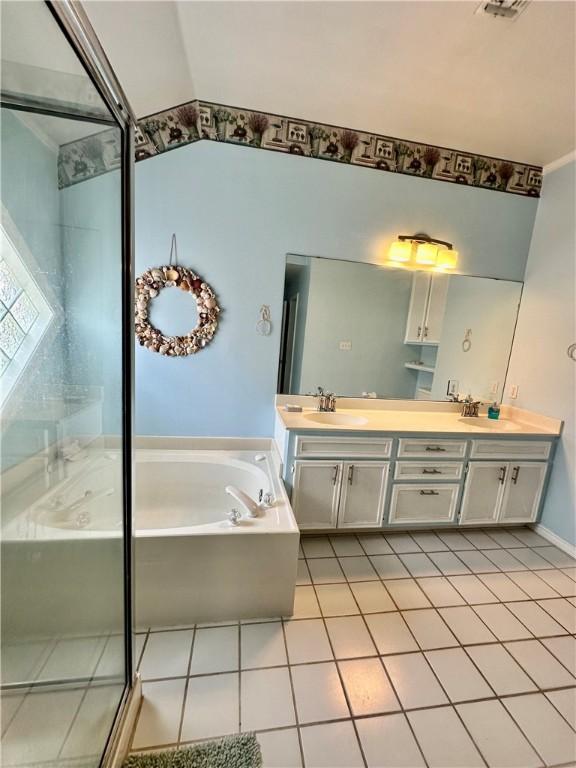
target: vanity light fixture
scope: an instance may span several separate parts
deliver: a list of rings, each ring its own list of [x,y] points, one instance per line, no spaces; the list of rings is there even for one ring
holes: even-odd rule
[[[423,233],[418,233],[412,236],[399,235],[397,240],[391,244],[388,254],[388,263],[392,266],[399,266],[416,269],[431,269],[439,271],[453,269],[457,266],[458,254],[451,243],[433,238]]]

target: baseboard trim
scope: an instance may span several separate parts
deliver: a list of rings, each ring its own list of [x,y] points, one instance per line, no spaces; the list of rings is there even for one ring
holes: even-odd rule
[[[533,526],[533,530],[538,534],[572,557],[576,559],[576,546],[568,542],[546,527],[539,523]]]
[[[102,764],[102,768],[121,768],[124,761],[127,756],[140,708],[142,697],[142,687],[140,675],[137,672],[131,689],[122,709],[110,746],[104,759]]]

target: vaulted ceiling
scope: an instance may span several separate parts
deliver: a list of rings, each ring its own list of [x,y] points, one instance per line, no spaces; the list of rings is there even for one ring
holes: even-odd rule
[[[476,13],[478,2],[465,0],[439,1],[404,0],[381,2],[317,2],[191,1],[187,2],[127,0],[86,0],[84,6],[139,117],[196,98],[318,121],[536,164],[547,164],[575,149],[575,3],[570,0],[533,0],[515,21],[505,21]]]

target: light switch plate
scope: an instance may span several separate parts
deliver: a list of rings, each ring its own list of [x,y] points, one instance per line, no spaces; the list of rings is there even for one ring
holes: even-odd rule
[[[340,341],[339,346],[339,350],[342,351],[351,351],[352,347],[352,343],[349,339],[345,341]]]
[[[447,391],[447,395],[456,395],[458,394],[459,382],[458,380],[449,380],[448,383]]]
[[[497,395],[499,388],[499,382],[494,380],[491,384],[490,390],[490,394],[493,395]]]
[[[516,399],[518,396],[518,390],[519,388],[517,384],[511,384],[509,390],[509,397],[512,399]]]

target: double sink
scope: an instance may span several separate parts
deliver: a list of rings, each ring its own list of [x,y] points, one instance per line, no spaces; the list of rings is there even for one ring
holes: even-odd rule
[[[363,415],[343,411],[329,412],[321,412],[316,411],[303,413],[304,419],[315,424],[336,427],[356,427],[360,429],[364,427],[373,428],[377,425],[384,430],[402,430],[401,420],[405,413],[389,412],[373,411],[365,411]],[[473,417],[461,417],[454,414],[441,414],[442,425],[445,429],[450,421],[456,431],[465,431],[461,428],[465,426],[472,431],[490,431],[499,432],[506,431],[514,432],[522,429],[521,425],[513,421],[501,418],[497,420],[490,419],[485,416]],[[427,413],[417,414],[428,422],[427,429],[432,426],[426,418]]]

